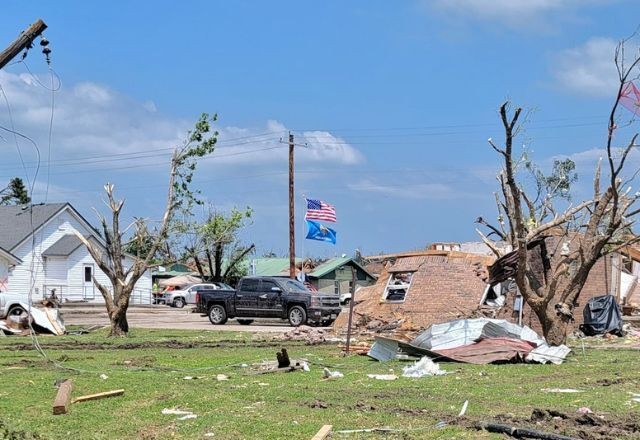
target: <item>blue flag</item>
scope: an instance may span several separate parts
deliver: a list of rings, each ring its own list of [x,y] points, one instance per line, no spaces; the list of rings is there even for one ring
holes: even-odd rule
[[[308,233],[307,234],[306,239],[316,240],[320,241],[329,242],[335,245],[336,243],[336,231],[323,225],[319,223],[314,221],[306,220]]]

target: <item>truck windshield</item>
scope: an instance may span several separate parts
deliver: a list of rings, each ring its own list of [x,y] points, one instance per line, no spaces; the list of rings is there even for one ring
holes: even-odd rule
[[[294,280],[288,280],[283,284],[285,284],[287,291],[291,292],[294,291],[308,291],[307,287],[303,284],[298,281]]]

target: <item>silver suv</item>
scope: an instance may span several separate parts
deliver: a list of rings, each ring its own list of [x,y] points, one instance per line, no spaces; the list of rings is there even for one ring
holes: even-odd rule
[[[166,292],[160,297],[160,301],[163,301],[164,303],[173,307],[182,308],[186,305],[195,305],[196,294],[198,290],[218,290],[224,288],[218,285],[223,283],[199,283],[189,285],[180,289]]]

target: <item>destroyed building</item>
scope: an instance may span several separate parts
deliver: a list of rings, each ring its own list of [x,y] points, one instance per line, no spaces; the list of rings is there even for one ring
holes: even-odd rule
[[[379,274],[376,284],[358,290],[355,297],[354,320],[357,327],[373,330],[384,329],[396,329],[417,330],[435,324],[461,318],[480,317],[498,318],[528,326],[538,332],[543,331],[535,314],[523,301],[511,277],[508,265],[501,264],[510,257],[503,257],[495,267],[496,257],[489,255],[482,246],[456,245],[449,243],[436,243],[426,250],[367,257],[366,268]],[[619,252],[601,258],[592,269],[586,282],[573,312],[576,330],[583,321],[583,309],[591,298],[608,294],[614,295],[617,303],[633,305],[640,300],[640,289],[637,282],[640,275],[640,249],[627,248]],[[543,240],[543,246],[533,246],[530,252],[537,254],[537,258],[530,258],[531,264],[537,264],[540,281],[545,282],[549,267],[560,258],[564,242],[559,241],[559,236]],[[342,313],[336,322],[336,329],[342,331],[347,327],[348,313]],[[496,273],[501,271],[503,276],[495,277]],[[474,250],[465,253],[459,249]],[[576,243],[566,243],[572,248]]]
[[[412,252],[370,257],[369,261],[384,262],[384,267],[375,285],[358,289],[356,296],[355,320],[365,324],[377,321],[384,324],[395,322],[403,328],[423,328],[436,323],[469,316],[477,309],[487,285],[482,279],[482,275],[486,273],[486,269],[495,259],[491,256],[467,253],[458,251],[425,250]],[[345,313],[340,315],[336,323],[337,329],[345,326],[349,315]]]

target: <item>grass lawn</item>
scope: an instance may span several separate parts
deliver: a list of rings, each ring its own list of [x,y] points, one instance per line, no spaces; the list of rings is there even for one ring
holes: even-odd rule
[[[640,418],[640,403],[630,402],[631,392],[640,394],[640,351],[629,348],[576,350],[562,366],[517,364],[480,366],[457,364],[440,364],[449,374],[444,376],[383,381],[368,378],[367,374],[392,372],[400,376],[405,362],[380,363],[361,356],[341,357],[336,345],[308,346],[298,343],[269,340],[270,336],[239,333],[134,329],[127,339],[107,339],[104,331],[80,336],[40,337],[40,342],[50,359],[81,371],[75,372],[57,368],[32,349],[30,337],[0,337],[0,438],[95,439],[162,439],[167,438],[210,439],[309,439],[325,424],[332,424],[335,430],[382,427],[398,428],[406,431],[393,434],[334,434],[332,438],[400,438],[407,439],[500,438],[504,437],[455,426],[455,418],[465,400],[470,400],[463,424],[483,420],[511,420],[525,423],[535,408],[560,411],[573,416],[578,408],[586,406],[609,421],[624,423]],[[122,388],[126,390],[123,396],[73,404],[68,415],[52,416],[52,404],[56,391],[53,383],[60,378],[73,379],[75,396]],[[292,358],[306,358],[312,371],[253,375],[240,365],[275,359],[275,351],[286,346]],[[608,438],[580,427],[567,425],[564,434],[585,438]],[[189,410],[198,415],[195,419],[177,420],[178,416],[161,414],[163,408]],[[345,378],[327,381],[322,379],[322,366],[342,372]],[[572,394],[542,392],[543,388],[576,388],[584,392]],[[640,431],[625,436],[610,429],[611,438],[640,438]],[[528,424],[537,429],[554,431],[553,423]],[[440,419],[451,422],[443,430],[434,427]],[[217,381],[217,374],[228,375],[229,381]]]

